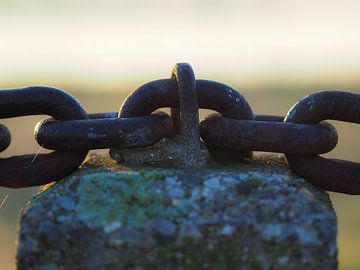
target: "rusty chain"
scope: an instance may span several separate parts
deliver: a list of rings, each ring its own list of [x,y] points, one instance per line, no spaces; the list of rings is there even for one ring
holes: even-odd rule
[[[119,113],[111,112],[107,113],[87,114],[78,101],[62,90],[50,87],[37,86],[0,91],[0,119],[21,116],[44,114],[54,117],[40,122],[35,126],[35,138],[42,147],[56,151],[46,154],[17,156],[0,159],[0,186],[15,188],[40,185],[63,178],[78,169],[90,149],[111,148],[132,148],[150,147],[163,139],[181,135],[181,142],[189,150],[183,153],[190,163],[196,162],[196,154],[205,143],[215,161],[224,161],[224,156],[234,160],[241,160],[245,157],[251,157],[251,151],[283,152],[292,170],[315,185],[326,190],[351,194],[360,194],[360,164],[354,162],[323,158],[318,155],[331,151],[337,145],[338,137],[335,127],[323,120],[331,119],[355,123],[360,123],[360,95],[341,91],[322,91],[306,96],[291,108],[286,117],[254,114],[245,98],[233,88],[218,82],[206,80],[196,80],[190,64],[177,64],[172,71],[171,78],[153,81],[143,85],[130,94],[121,107]],[[4,125],[0,125],[0,152],[5,150],[10,144],[10,132]],[[208,116],[199,124],[198,108],[215,110],[217,114]],[[171,108],[171,116],[155,110],[165,107]]]
[[[61,151],[57,151],[47,154],[15,156],[13,157],[0,159],[0,168],[1,176],[0,185],[6,187],[17,188],[44,184],[69,174],[76,170],[85,158],[88,152],[86,149],[85,151],[71,151],[67,152]],[[54,88],[39,86],[22,88],[10,90],[2,90],[0,97],[0,118],[5,118],[21,116],[45,114],[63,121],[68,120],[87,119],[87,114],[78,102],[73,97],[61,90]]]
[[[351,194],[360,194],[360,164],[348,161],[332,159],[326,159],[316,155],[306,156],[302,155],[293,155],[287,152],[286,157],[293,171],[319,187],[327,190]],[[329,119],[355,123],[360,123],[360,95],[356,94],[338,91],[323,91],[308,95],[302,99],[290,109],[284,121],[288,123],[300,123],[312,125],[324,120]]]

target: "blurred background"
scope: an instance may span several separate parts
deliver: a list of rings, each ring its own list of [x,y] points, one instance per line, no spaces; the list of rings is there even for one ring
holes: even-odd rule
[[[360,2],[353,0],[332,1],[288,0],[184,0],[180,1],[164,0],[101,0],[86,1],[82,0],[0,0],[0,88],[10,88],[29,85],[50,85],[64,89],[77,97],[88,112],[117,111],[126,95],[147,81],[168,77],[173,65],[178,62],[190,62],[198,78],[217,80],[230,85],[241,92],[249,102],[256,113],[285,115],[288,110],[298,99],[311,92],[319,90],[339,89],[360,93]],[[330,193],[338,218],[338,240],[340,269],[360,269],[360,197]],[[16,190],[0,188],[0,253],[1,269],[15,269],[16,237],[18,212],[38,189],[34,188]],[[0,157],[4,157],[41,150],[32,137],[34,124],[45,116],[0,120],[10,128],[13,137],[12,144]],[[327,155],[360,162],[360,143],[358,136],[360,129],[357,125],[332,122],[339,129],[340,141],[336,149]]]

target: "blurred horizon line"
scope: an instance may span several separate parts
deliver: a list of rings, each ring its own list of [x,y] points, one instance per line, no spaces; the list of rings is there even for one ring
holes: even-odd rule
[[[360,74],[360,69],[349,72],[340,72],[335,70],[331,72],[305,72],[267,71],[247,73],[243,72],[237,75],[234,71],[229,73],[209,71],[205,72],[198,72],[194,69],[195,75],[197,79],[202,79],[218,81],[234,88],[241,87],[240,91],[265,90],[274,91],[277,87],[279,90],[287,88],[298,90],[305,87],[333,89],[353,91],[360,91],[360,77],[356,74]],[[61,88],[71,88],[63,90],[78,92],[88,92],[111,93],[128,89],[132,91],[138,87],[150,81],[169,78],[171,67],[165,72],[155,72],[149,68],[149,73],[143,70],[139,73],[116,75],[111,73],[107,74],[102,73],[100,74],[92,73],[86,74],[71,72],[52,73],[43,71],[27,73],[19,72],[15,74],[1,74],[0,89],[8,89],[33,85],[46,85]],[[325,90],[323,89],[308,89],[311,90]]]

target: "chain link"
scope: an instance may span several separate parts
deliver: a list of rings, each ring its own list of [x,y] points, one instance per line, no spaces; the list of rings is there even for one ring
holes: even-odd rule
[[[177,64],[172,73],[172,78],[153,81],[143,85],[136,90],[125,100],[118,113],[114,112],[93,114],[87,114],[78,101],[60,89],[39,86],[6,90],[0,90],[0,119],[19,116],[46,114],[54,117],[40,122],[35,127],[35,138],[41,146],[57,151],[49,154],[26,155],[0,159],[0,186],[16,188],[43,184],[60,179],[76,170],[82,162],[90,149],[115,148],[151,147],[163,138],[173,137],[181,133],[189,149],[198,149],[201,137],[215,160],[225,161],[220,156],[233,160],[241,160],[252,155],[250,151],[263,151],[284,153],[291,168],[297,174],[323,189],[351,194],[360,194],[360,164],[354,162],[321,158],[318,154],[329,152],[336,146],[338,139],[335,127],[323,120],[330,119],[356,123],[360,123],[360,95],[341,91],[324,91],[312,94],[302,99],[290,109],[286,117],[254,114],[245,98],[233,88],[219,82],[204,80],[196,80],[190,64]],[[5,126],[0,125],[0,152],[5,150],[10,143],[10,133]],[[198,125],[198,108],[216,110],[219,114],[209,116]],[[163,107],[171,108],[171,117],[163,113],[153,113]],[[191,160],[191,152],[185,154]]]
[[[87,155],[88,151],[78,151],[65,152],[57,151],[47,154],[36,154],[17,156],[0,159],[0,186],[15,188],[42,185],[60,179],[70,174],[78,168]],[[76,99],[63,91],[55,88],[42,86],[30,87],[6,90],[0,91],[0,118],[5,118],[21,116],[45,114],[49,115],[59,120],[64,120],[87,119],[87,114]]]
[[[11,135],[9,130],[5,126],[0,124],[0,152],[4,151],[10,145],[11,139]]]
[[[292,170],[312,183],[326,190],[350,194],[360,194],[360,164],[353,162],[341,160],[323,158],[316,155],[304,156],[290,155],[290,152],[286,157]],[[289,110],[284,122],[301,123],[309,125],[313,125],[321,121],[329,119],[343,121],[353,123],[360,123],[360,95],[356,94],[338,91],[323,91],[308,95],[302,99]]]
[[[92,119],[67,121],[55,121],[52,119],[47,119],[39,122],[35,128],[35,138],[40,145],[48,149],[56,150],[60,149],[63,151],[81,151],[93,149],[103,149],[117,147],[124,147],[128,148],[135,147],[142,147],[151,145],[163,138],[172,136],[173,132],[173,123],[170,117],[164,113],[158,113],[152,115],[140,117],[118,118],[106,118],[106,115],[100,114],[90,116]]]
[[[148,115],[157,109],[167,107],[179,107],[179,98],[177,82],[173,79],[163,79],[150,82],[143,85],[137,89],[127,97],[120,109],[119,117],[134,117]],[[235,119],[252,120],[254,116],[249,104],[241,94],[229,86],[218,82],[206,80],[196,80],[196,86],[198,94],[198,107],[202,109],[207,109],[214,110],[220,113],[225,117]]]
[[[206,144],[214,145],[225,148],[232,148],[244,151],[256,151],[277,152],[298,155],[308,155],[326,153],[330,151],[336,146],[338,139],[336,129],[328,123],[323,123],[315,125],[305,125],[289,123],[277,122],[254,121],[248,120],[240,120],[225,118],[219,115],[214,115],[207,118],[200,123],[201,136]]]
[[[147,115],[157,109],[168,107],[172,108],[179,107],[179,98],[177,82],[173,79],[163,79],[147,83],[141,86],[127,97],[122,106],[119,113],[119,117],[133,117]],[[250,106],[246,100],[239,92],[227,85],[218,82],[207,80],[196,80],[196,85],[198,96],[198,108],[214,110],[220,113],[225,117],[234,119],[253,120],[254,116]],[[221,148],[214,145],[208,147],[214,159],[223,163],[230,163],[242,161],[244,157],[250,157],[252,152],[242,152],[238,150]]]

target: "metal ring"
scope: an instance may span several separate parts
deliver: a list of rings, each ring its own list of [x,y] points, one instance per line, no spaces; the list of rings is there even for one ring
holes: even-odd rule
[[[303,156],[285,155],[292,170],[300,176],[323,189],[338,192],[350,194],[360,194],[360,163],[341,160],[323,158],[317,155],[313,156]],[[307,96],[294,105],[285,118],[285,122],[309,124],[314,124],[324,120],[329,119],[355,123],[360,123],[360,95],[356,94],[338,91],[321,91]]]
[[[70,174],[77,169],[85,158],[88,151],[78,152],[60,152],[56,151],[48,154],[36,154],[17,156],[0,159],[0,186],[14,188],[34,186],[45,184],[62,178]],[[49,115],[59,120],[64,120],[87,119],[87,114],[77,100],[62,90],[50,87],[42,86],[34,86],[30,87],[20,88],[0,91],[0,118],[7,118],[21,116],[45,114]]]
[[[130,117],[146,115],[157,109],[165,107],[178,108],[179,104],[178,86],[175,80],[169,79],[161,79],[163,80],[152,81],[141,86],[128,96],[121,107],[119,113],[120,117]],[[214,110],[220,113],[225,117],[235,119],[253,120],[254,116],[250,106],[243,96],[234,89],[229,86],[218,82],[206,80],[196,80],[196,86],[198,93],[198,107],[204,109],[209,109]],[[232,163],[240,161],[245,157],[250,157],[252,152],[242,153],[236,150],[219,148],[207,145],[214,159],[222,163]]]
[[[169,137],[173,135],[173,123],[170,117],[164,113],[159,113],[148,116],[124,118],[113,118],[111,114],[107,113],[89,114],[89,119],[83,120],[61,121],[55,121],[52,119],[47,119],[38,123],[35,129],[35,137],[38,143],[44,147],[50,149],[73,151],[82,151],[92,149],[101,149],[117,147],[142,147],[151,145],[165,137]]]
[[[157,109],[167,107],[179,107],[179,99],[177,82],[172,79],[163,79],[150,82],[143,85],[130,94],[126,99],[120,109],[119,114],[120,117],[132,117],[148,115]],[[236,119],[251,120],[253,119],[253,113],[248,103],[243,96],[234,89],[224,84],[218,82],[206,80],[196,80],[196,85],[198,92],[198,98],[199,108],[215,110],[223,115],[224,117]]]
[[[179,103],[179,107],[172,108],[172,115],[175,127],[179,130],[183,140],[184,140],[184,143],[189,144],[194,151],[200,151],[199,119],[198,106],[198,98],[196,85],[194,72],[189,64],[184,63],[180,63],[175,65],[171,74],[172,78],[176,80],[178,87]]]
[[[201,151],[200,136],[199,125],[198,96],[194,72],[191,66],[185,63],[179,63],[174,66],[171,77],[176,80],[178,87],[179,107],[171,108],[171,112],[174,123],[175,130],[178,134],[180,144],[182,148],[184,159],[184,165],[187,167],[197,167],[202,165],[206,162],[208,154]]]
[[[4,151],[10,144],[11,140],[11,136],[10,132],[7,128],[6,126],[0,124],[0,152]]]
[[[237,149],[241,151],[257,151],[276,152],[300,155],[316,154],[330,152],[336,145],[338,139],[336,129],[331,125],[327,123],[323,123],[315,125],[307,125],[279,122],[228,119],[218,115],[213,115],[208,117],[200,123],[200,130],[202,139],[208,144],[224,148]]]

